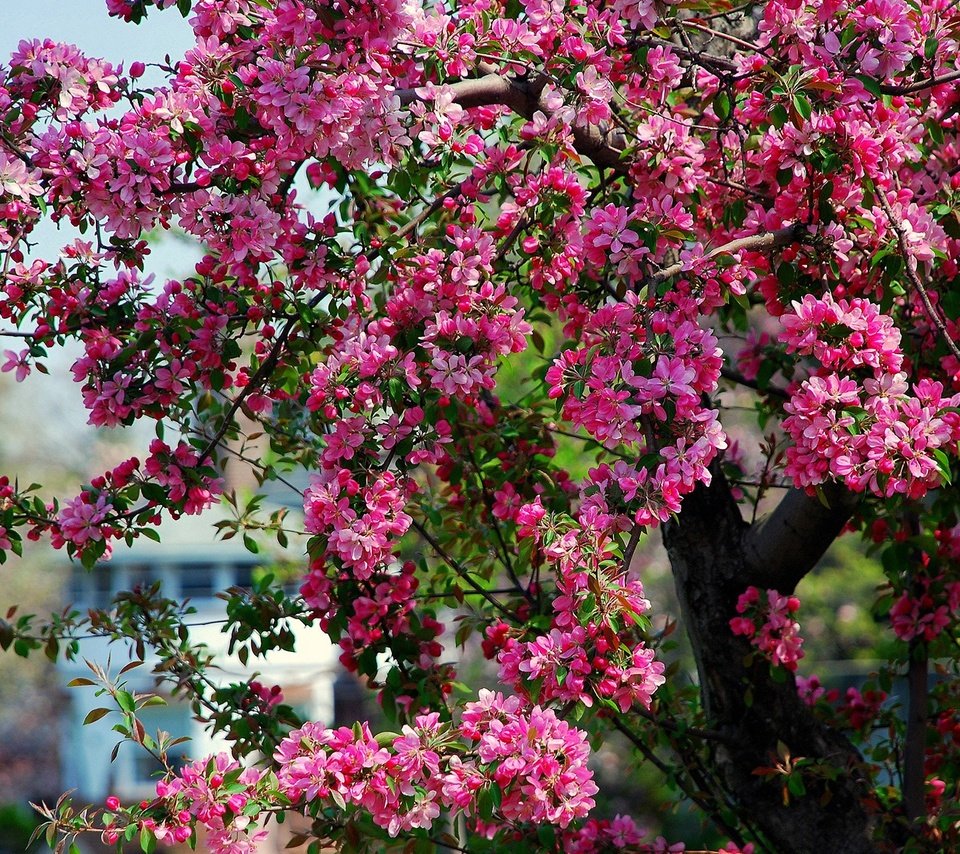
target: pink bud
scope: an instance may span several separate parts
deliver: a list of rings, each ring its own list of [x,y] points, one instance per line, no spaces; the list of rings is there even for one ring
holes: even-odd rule
[[[120,809],[121,803],[117,796],[111,795],[105,799],[105,804],[108,809],[112,811],[116,811]]]
[[[145,72],[145,63],[138,61],[136,61],[130,64],[129,74],[132,79],[137,79],[143,76]]]

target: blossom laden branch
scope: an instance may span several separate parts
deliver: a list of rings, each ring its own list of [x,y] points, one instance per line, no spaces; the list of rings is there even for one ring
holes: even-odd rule
[[[887,218],[889,224],[896,236],[898,248],[908,280],[920,296],[926,314],[929,320],[937,330],[942,339],[956,359],[960,362],[960,348],[950,335],[937,309],[932,302],[926,287],[918,271],[917,261],[909,247],[906,233],[900,221],[896,216],[883,189],[877,188],[876,199]]]
[[[906,95],[915,94],[925,90],[955,82],[960,80],[960,70],[935,77],[931,77],[925,80],[921,80],[910,83],[898,85],[883,83],[878,84],[881,92],[886,95]]]
[[[521,116],[530,120],[538,110],[549,115],[549,110],[543,101],[542,94],[547,81],[545,77],[528,79],[492,72],[479,77],[462,79],[445,84],[453,94],[454,102],[465,109],[487,106],[504,106]],[[623,158],[626,152],[627,138],[620,132],[610,132],[593,125],[584,126],[577,123],[572,129],[575,146],[578,153],[589,158],[598,166],[610,169],[621,174],[626,173],[629,163]],[[416,101],[429,101],[429,89],[399,89],[395,93],[404,107]]]
[[[704,258],[708,260],[742,251],[765,251],[784,247],[801,240],[807,229],[801,222],[773,231],[738,238],[715,248],[706,253]],[[686,267],[685,262],[678,262],[655,272],[649,278],[654,282],[663,282],[683,272]]]

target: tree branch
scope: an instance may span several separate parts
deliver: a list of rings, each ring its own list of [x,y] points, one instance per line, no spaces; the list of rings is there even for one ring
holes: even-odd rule
[[[881,93],[889,95],[902,95],[913,94],[920,91],[960,80],[960,71],[955,71],[937,78],[933,77],[910,84],[899,85],[879,84],[879,88]]]
[[[411,525],[433,549],[436,554],[461,578],[473,588],[474,592],[486,599],[493,607],[506,617],[519,624],[523,622],[493,596],[490,592],[485,589],[470,575],[469,570],[452,557],[421,523],[413,518]]]
[[[870,835],[874,819],[862,804],[870,785],[859,769],[863,759],[842,734],[818,720],[798,695],[794,677],[788,671],[773,679],[769,662],[755,655],[746,639],[732,635],[729,624],[749,572],[743,546],[747,526],[717,462],[713,463],[711,486],[702,485],[685,497],[680,515],[662,526],[663,539],[669,555],[681,608],[682,620],[695,654],[707,727],[730,740],[715,752],[717,771],[727,788],[737,793],[738,806],[754,817],[774,850],[788,854],[815,854],[824,850],[843,851],[847,854],[871,854],[876,850]],[[783,802],[781,787],[756,775],[756,768],[768,765],[782,743],[794,754],[834,768],[839,773],[826,787],[808,778],[806,794]],[[770,556],[773,561],[791,560],[788,548]],[[820,801],[829,791],[831,808],[824,810]]]
[[[705,255],[705,259],[712,259],[720,255],[733,253],[743,250],[758,251],[783,247],[798,241],[804,232],[805,227],[801,222],[770,232],[738,238],[713,249]],[[654,282],[662,282],[684,271],[684,266],[681,261],[655,272],[650,278]]]
[[[721,369],[721,376],[726,379],[734,383],[757,391],[765,395],[776,397],[783,400],[789,399],[789,395],[784,389],[771,385],[761,388],[760,384],[755,380],[748,379],[738,372],[730,368],[725,367]]]
[[[858,495],[837,484],[830,483],[823,486],[821,490],[825,503],[797,488],[790,490],[773,512],[763,517],[750,527],[743,539],[744,554],[747,574],[743,584],[775,589],[783,593],[791,593],[802,578],[811,570],[843,528],[860,499]]]
[[[530,119],[538,111],[551,115],[540,97],[547,80],[543,75],[527,80],[494,72],[490,72],[481,77],[458,80],[446,85],[454,94],[454,102],[466,109],[485,106],[504,106],[521,116]],[[572,127],[575,147],[578,153],[589,158],[598,166],[608,168],[623,175],[629,166],[623,159],[626,135],[619,132],[610,132],[593,125]],[[418,101],[428,102],[429,98],[424,95],[428,90],[419,89],[398,89],[395,93],[404,107]]]

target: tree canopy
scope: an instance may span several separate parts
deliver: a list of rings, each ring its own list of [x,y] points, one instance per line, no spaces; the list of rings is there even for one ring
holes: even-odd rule
[[[395,732],[301,720],[277,694],[255,684],[215,691],[189,638],[187,610],[155,590],[130,591],[110,611],[39,618],[10,613],[0,624],[0,648],[72,656],[90,631],[156,648],[166,678],[234,748],[165,773],[151,802],[46,808],[51,841],[93,832],[112,844],[197,842],[222,853],[255,850],[270,819],[295,811],[312,818],[303,844],[357,850],[678,851],[683,840],[650,839],[629,815],[597,815],[591,747],[622,737],[731,841],[726,851],[941,851],[960,845],[960,715],[956,677],[960,623],[960,520],[953,478],[960,432],[960,156],[960,7],[950,0],[780,0],[732,5],[730,0],[483,0],[443,3],[388,0],[107,0],[106,13],[146,27],[155,14],[187,16],[197,42],[181,59],[123,68],[52,41],[23,41],[0,74],[0,334],[10,345],[1,368],[25,382],[59,346],[80,343],[72,369],[92,426],[109,429],[151,421],[157,438],[70,497],[0,477],[0,560],[43,538],[94,573],[111,552],[224,498],[234,513],[222,533],[287,540],[292,526],[307,535],[299,596],[270,581],[228,592],[226,632],[245,658],[288,645],[291,622],[319,623],[341,647],[343,664],[371,683]],[[839,534],[863,538],[887,577],[870,607],[886,628],[889,655],[871,686],[828,692],[803,654],[800,583]],[[249,466],[262,484],[307,469],[302,522],[223,493],[224,467]],[[205,248],[193,272],[175,281],[149,276],[150,237],[164,229],[186,233]],[[647,597],[636,551],[650,533],[663,538],[677,590],[679,615]],[[166,761],[169,742],[145,732],[137,713],[146,700],[99,672],[127,737]],[[449,660],[453,643],[494,662],[501,691],[466,689]],[[676,626],[690,639],[696,678],[667,656]],[[61,248],[40,244],[35,229],[47,219],[74,233]]]

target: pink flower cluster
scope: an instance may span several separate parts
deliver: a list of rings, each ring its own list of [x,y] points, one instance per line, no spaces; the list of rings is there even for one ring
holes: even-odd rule
[[[520,692],[533,695],[540,701],[580,702],[592,707],[595,697],[610,700],[625,712],[635,704],[649,709],[654,691],[664,682],[664,666],[638,635],[651,604],[644,596],[643,585],[616,561],[603,528],[596,527],[596,514],[584,513],[581,524],[547,515],[538,501],[520,509],[517,520],[523,534],[532,535],[556,574],[557,597],[553,600],[554,613],[551,630],[530,640],[512,637],[503,623],[487,631],[491,652],[498,646],[499,677]]]
[[[808,678],[797,676],[798,693],[807,705],[814,706],[821,702],[831,705],[838,721],[843,726],[858,730],[862,730],[873,725],[882,710],[883,703],[888,699],[886,692],[869,688],[862,691],[855,687],[848,688],[842,698],[839,689],[826,689],[816,675],[812,675]]]
[[[494,388],[493,377],[500,357],[525,350],[527,336],[531,330],[518,299],[508,293],[505,287],[491,283],[496,246],[491,235],[476,227],[451,226],[446,233],[450,251],[435,249],[416,257],[404,272],[410,277],[405,288],[396,290],[384,309],[389,320],[380,327],[396,335],[414,329],[426,360],[424,374],[430,386],[445,395],[474,400],[481,390]]]
[[[188,515],[199,514],[212,505],[222,492],[223,478],[215,477],[212,468],[204,472],[199,453],[181,440],[173,450],[163,441],[157,439],[152,441],[149,448],[150,454],[143,466],[144,473],[156,483],[166,488],[169,500],[182,508],[182,512]]]
[[[623,301],[598,308],[582,323],[582,346],[564,351],[545,374],[550,396],[561,400],[563,417],[610,448],[627,442],[637,448],[633,456],[652,455],[657,461],[642,467],[621,460],[612,468],[605,465],[591,471],[584,488],[585,507],[592,503],[632,513],[636,524],[656,525],[680,510],[680,498],[701,483],[710,483],[709,463],[727,443],[715,411],[702,408],[701,396],[716,389],[722,361],[713,333],[684,318],[682,312],[651,311],[630,292]]]
[[[906,641],[919,638],[928,643],[932,641],[960,617],[960,581],[948,581],[942,576],[936,578],[922,577],[917,580],[915,588],[904,592],[897,598],[890,610],[891,627],[899,639]]]
[[[882,707],[887,698],[886,692],[872,689],[861,691],[854,687],[849,687],[845,693],[844,698],[837,709],[838,713],[848,726],[856,730],[861,730],[872,725],[882,711]]]
[[[945,398],[942,384],[926,378],[915,383],[911,394],[901,366],[900,337],[891,320],[866,300],[836,301],[829,293],[820,298],[808,295],[782,317],[787,348],[816,358],[822,366],[817,374],[801,382],[784,408],[789,414],[782,424],[795,443],[787,452],[786,471],[799,486],[811,487],[832,478],[859,492],[868,490],[880,496],[904,495],[916,499],[943,482],[949,466],[946,452],[955,453],[960,436],[960,394]]]
[[[13,71],[6,84],[10,95],[28,101],[47,102],[54,118],[60,121],[77,118],[89,110],[106,110],[120,98],[116,88],[119,79],[117,71],[110,63],[85,57],[75,46],[46,40],[22,40],[10,60],[10,66]]]
[[[861,368],[870,368],[873,374],[897,374],[902,368],[901,336],[891,317],[881,313],[878,306],[866,299],[836,300],[829,292],[818,298],[812,294],[806,294],[801,301],[793,303],[790,311],[781,316],[782,331],[781,341],[786,344],[788,352],[796,352],[801,355],[813,355],[827,371],[850,374]]]
[[[604,851],[637,850],[646,833],[631,817],[617,814],[613,819],[591,819],[580,828],[568,830],[563,836],[562,849],[567,854],[597,854]]]
[[[795,673],[799,659],[805,655],[801,649],[803,640],[799,633],[800,627],[792,615],[800,608],[800,600],[794,596],[784,596],[775,590],[767,590],[765,598],[757,587],[750,586],[738,598],[736,610],[740,616],[730,619],[730,626],[733,634],[748,637],[753,645],[776,666],[782,666]]]
[[[359,656],[368,650],[390,650],[392,640],[402,637],[415,640],[418,652],[414,660],[424,670],[431,668],[442,654],[442,647],[437,639],[442,635],[444,626],[428,613],[415,613],[416,593],[419,586],[414,562],[407,561],[396,571],[385,568],[360,584],[346,572],[332,579],[320,564],[313,564],[300,590],[304,600],[314,608],[321,627],[336,637],[340,630],[339,645],[343,651],[339,660],[350,670],[357,670]]]
[[[315,478],[304,496],[305,528],[311,534],[324,535],[328,556],[358,579],[364,580],[391,562],[395,540],[407,530],[411,520],[403,509],[414,487],[412,481],[399,478],[391,472],[383,472],[373,477],[368,485],[361,487],[349,469],[325,470]]]
[[[437,713],[417,716],[413,726],[404,726],[402,734],[381,745],[365,724],[333,731],[311,723],[284,739],[276,753],[280,791],[294,803],[328,800],[343,807],[350,805],[363,808],[392,835],[417,827],[429,828],[444,809],[473,814],[479,791],[495,785],[499,794],[496,817],[499,821],[547,822],[563,827],[590,811],[597,788],[586,763],[590,752],[584,733],[572,728],[548,709],[524,706],[520,699],[482,690],[477,701],[466,704],[459,728],[442,722]]]
[[[90,491],[85,491],[61,508],[58,518],[58,527],[53,533],[51,543],[58,549],[66,543],[72,544],[78,551],[82,551],[88,544],[108,541],[114,532],[107,522],[113,508],[108,496]]]
[[[140,829],[149,833],[160,843],[169,846],[182,845],[192,838],[195,828],[203,828],[206,833],[204,842],[207,849],[215,854],[255,854],[268,833],[257,821],[262,797],[259,786],[265,774],[256,768],[243,768],[227,754],[221,753],[185,766],[176,776],[158,782],[156,788],[158,800],[148,814],[135,820]],[[112,845],[123,839],[122,829],[112,826],[112,821],[103,833],[103,842]],[[109,809],[119,810],[119,800],[110,798],[107,805]],[[165,815],[161,819],[155,816],[161,810]]]

